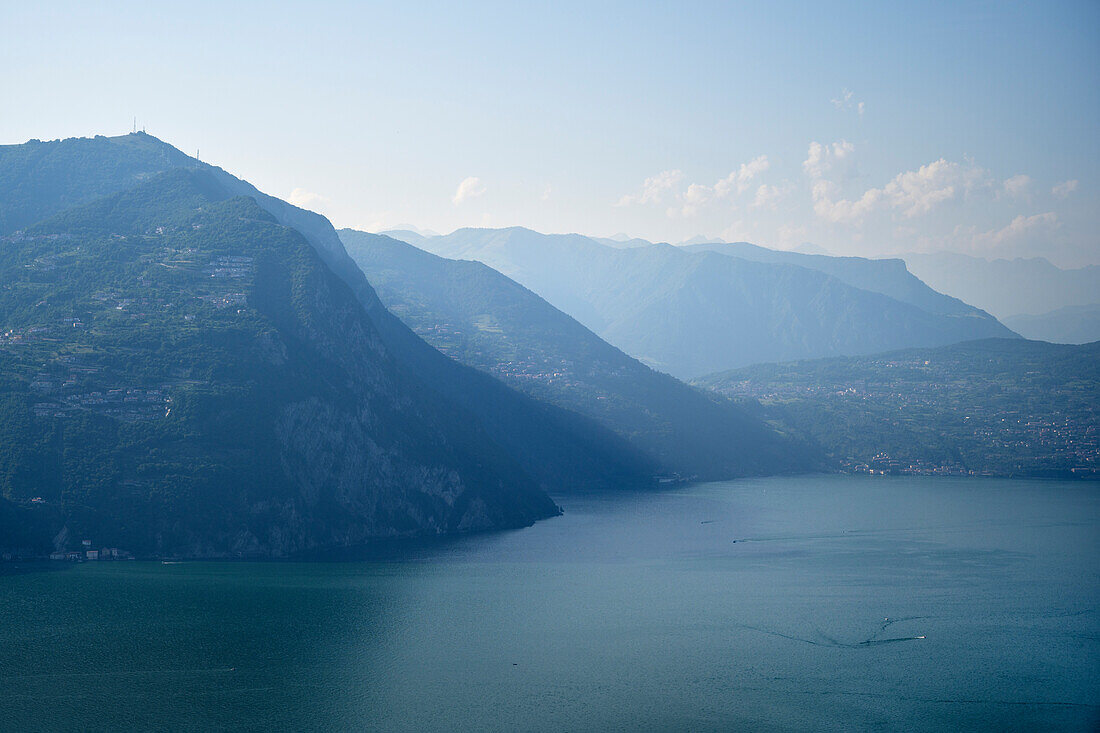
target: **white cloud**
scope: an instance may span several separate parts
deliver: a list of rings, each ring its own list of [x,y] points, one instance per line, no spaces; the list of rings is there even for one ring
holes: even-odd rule
[[[883,201],[883,191],[879,189],[869,189],[858,199],[854,200],[836,199],[839,187],[835,183],[825,180],[819,180],[814,183],[812,189],[813,207],[816,214],[820,217],[834,223],[861,223],[863,218],[873,211]]]
[[[1022,243],[1037,235],[1042,235],[1048,233],[1059,225],[1058,216],[1053,212],[1047,212],[1026,217],[1018,214],[1008,225],[1000,229],[975,234],[971,235],[971,243],[976,249],[989,248],[1000,248],[1010,244]]]
[[[294,188],[287,198],[288,201],[296,206],[306,209],[315,210],[329,203],[329,199],[320,195],[301,188]]]
[[[894,210],[907,219],[927,213],[941,204],[964,195],[976,189],[990,185],[990,179],[985,171],[969,161],[964,164],[939,159],[917,169],[900,173],[882,188],[867,189],[859,198],[848,200],[840,197],[840,185],[828,175],[840,171],[840,163],[849,163],[854,149],[852,144],[842,140],[831,145],[823,145],[815,141],[810,144],[807,157],[802,168],[812,180],[811,190],[815,214],[822,218],[835,223],[860,224],[866,216],[876,210]]]
[[[766,155],[761,155],[746,163],[742,163],[737,170],[733,171],[727,176],[717,182],[713,188],[716,197],[726,197],[733,191],[740,194],[747,190],[755,177],[769,169],[770,163]]]
[[[486,189],[478,177],[468,177],[460,182],[452,198],[453,203],[457,205],[468,199],[479,197],[485,193]]]
[[[677,213],[686,217],[696,215],[701,208],[714,199],[714,191],[710,187],[700,184],[690,184],[687,189],[680,197],[681,206],[678,210],[674,208],[670,209],[668,213],[671,216]]]
[[[940,159],[920,167],[917,171],[909,171],[900,174],[883,189],[892,207],[902,210],[904,217],[911,217],[926,213],[941,203],[955,198],[978,187],[988,184],[988,175],[984,170],[970,163],[961,164]]]
[[[950,247],[979,254],[997,254],[1004,255],[1032,252],[1048,243],[1052,233],[1062,225],[1054,211],[1046,211],[1045,214],[1038,214],[1028,217],[1019,215],[1002,228],[985,231],[978,231],[977,227],[957,226],[947,242],[938,242],[936,249],[942,249],[945,243]]]
[[[865,110],[865,103],[854,99],[854,94],[851,90],[844,88],[840,96],[830,100],[834,107],[839,110],[848,110],[855,108],[859,116],[862,117]]]
[[[841,167],[850,165],[855,148],[853,144],[845,140],[841,140],[830,144],[822,144],[815,141],[810,143],[806,160],[802,163],[803,171],[813,179],[823,178],[825,174]]]
[[[1003,185],[1005,193],[1014,197],[1020,196],[1026,194],[1032,183],[1032,179],[1028,176],[1024,174],[1019,174],[1009,178],[1004,181]]]
[[[1075,179],[1071,179],[1058,184],[1053,187],[1051,193],[1060,198],[1066,198],[1078,188],[1079,181]]]
[[[753,201],[750,206],[754,208],[766,208],[774,210],[779,202],[789,194],[793,189],[793,184],[785,182],[780,185],[761,184],[757,189]]]
[[[551,198],[552,192],[552,188],[550,184],[547,184],[544,189],[540,197],[541,201],[547,201]]]
[[[753,186],[753,180],[769,169],[770,163],[766,155],[760,155],[736,168],[712,186],[693,182],[675,195],[675,203],[665,211],[671,217],[681,216],[688,217],[695,216],[706,206],[716,201],[742,194]],[[640,193],[624,195],[615,205],[622,206],[641,204],[661,203],[669,192],[677,190],[684,179],[684,173],[679,170],[667,170],[646,179]]]
[[[628,206],[634,204],[640,204],[657,203],[663,198],[665,193],[679,184],[685,175],[679,170],[667,170],[648,178],[644,181],[641,193],[624,195],[615,206]]]
[[[667,209],[669,217],[678,215],[688,217],[696,215],[704,206],[721,199],[728,199],[735,195],[740,195],[751,188],[753,180],[769,169],[770,163],[766,155],[761,155],[743,164],[711,186],[696,183],[690,184],[686,190],[678,196],[678,206]]]

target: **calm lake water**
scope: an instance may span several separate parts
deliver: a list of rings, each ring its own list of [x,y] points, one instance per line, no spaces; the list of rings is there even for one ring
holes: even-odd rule
[[[90,563],[0,575],[0,729],[7,731],[164,729],[347,730],[1095,730],[1100,720],[1100,487],[1094,484],[995,480],[829,476],[767,479],[697,485],[658,493],[559,499],[567,514],[523,530],[392,550],[365,559],[310,563]]]

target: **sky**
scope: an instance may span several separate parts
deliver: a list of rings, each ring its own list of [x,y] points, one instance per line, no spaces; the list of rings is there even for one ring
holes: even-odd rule
[[[133,125],[248,180],[264,191],[327,215],[334,224],[373,231],[408,226],[445,233],[464,226],[526,226],[540,231],[633,236],[674,243],[698,235],[785,249],[813,246],[837,254],[872,256],[948,250],[986,257],[1043,256],[1064,267],[1100,263],[1100,2],[1015,2],[463,3],[270,2],[90,3],[0,1],[0,144],[129,132]]]

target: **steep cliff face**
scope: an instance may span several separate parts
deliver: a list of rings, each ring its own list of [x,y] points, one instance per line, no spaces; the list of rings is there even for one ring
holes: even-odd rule
[[[17,222],[35,221],[76,204],[124,190],[167,170],[197,170],[208,174],[208,184],[216,187],[215,196],[248,196],[279,224],[301,233],[319,257],[350,290],[371,321],[389,353],[423,389],[433,393],[432,403],[454,407],[518,462],[522,469],[546,492],[650,486],[658,466],[616,434],[582,415],[523,395],[490,376],[448,358],[423,341],[384,307],[363,273],[349,257],[332,225],[322,216],[267,195],[221,169],[195,160],[152,136],[141,133],[110,138],[78,139],[0,147],[0,235],[14,230]]]
[[[0,408],[0,435],[18,437],[17,447],[0,452],[0,489],[13,506],[42,518],[58,549],[84,540],[146,554],[201,557],[276,556],[381,538],[523,526],[559,510],[517,462],[486,434],[472,415],[446,401],[397,361],[353,292],[297,230],[281,225],[250,197],[234,197],[209,170],[173,170],[125,191],[64,212],[5,241],[0,254],[0,317],[10,338],[0,348],[0,385],[7,396]]]

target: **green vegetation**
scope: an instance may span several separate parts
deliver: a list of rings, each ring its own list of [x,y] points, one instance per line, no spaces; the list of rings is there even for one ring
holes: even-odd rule
[[[139,553],[200,556],[283,555],[312,547],[360,542],[376,537],[523,525],[557,510],[521,468],[460,411],[440,403],[389,357],[373,324],[353,295],[298,232],[279,224],[250,197],[230,197],[212,172],[175,169],[119,193],[61,213],[0,241],[0,525],[36,525],[29,538],[5,534],[5,546],[76,548],[82,539]]]
[[[716,399],[649,368],[615,348],[526,288],[479,262],[446,260],[389,237],[342,229],[340,236],[350,255],[364,271],[386,307],[407,323],[418,335],[454,359],[488,373],[534,397],[586,415],[618,433],[652,458],[664,473],[710,478],[804,470],[814,465],[804,448],[781,438],[756,418],[724,400]]]
[[[60,211],[133,186],[164,170],[198,164],[181,152],[144,133],[118,137],[73,138],[50,142],[32,141],[24,144],[0,146],[0,234],[6,234],[33,224]]]
[[[376,328],[387,352],[401,367],[405,380],[416,383],[409,389],[428,392],[436,410],[456,410],[455,420],[479,425],[485,432],[473,431],[506,450],[545,491],[608,489],[651,484],[656,467],[620,437],[581,415],[520,394],[488,375],[450,360],[428,345],[383,306],[363,274],[346,253],[332,225],[323,217],[262,193],[254,187],[216,167],[201,163],[152,136],[141,133],[109,138],[78,139],[0,147],[0,191],[32,190],[34,195],[0,196],[0,220],[31,222],[106,195],[121,192],[168,170],[201,170],[219,187],[215,197],[244,196],[252,199],[279,224],[300,232],[327,267],[347,285]]]
[[[761,416],[821,446],[839,466],[852,471],[971,474],[1007,476],[1100,476],[1100,342],[1077,347],[1021,340],[992,339],[932,349],[916,349],[875,356],[832,359],[750,367],[699,379],[697,384],[758,406]]]

